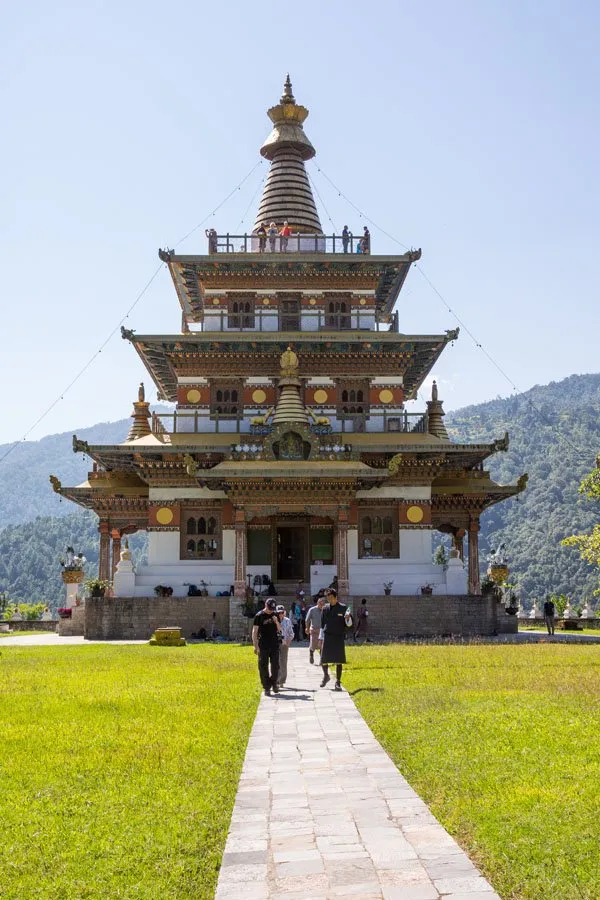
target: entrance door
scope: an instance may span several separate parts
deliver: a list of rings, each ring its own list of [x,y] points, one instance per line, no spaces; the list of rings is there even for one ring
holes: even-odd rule
[[[290,527],[285,526],[277,528],[277,580],[304,579],[306,535],[306,528],[302,526]]]

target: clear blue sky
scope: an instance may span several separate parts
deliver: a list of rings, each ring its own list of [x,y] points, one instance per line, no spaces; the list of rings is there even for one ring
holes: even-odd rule
[[[598,38],[600,6],[584,2],[459,0],[455,2],[293,3],[109,2],[71,3],[57,1],[5,6],[0,44],[3,134],[0,155],[2,177],[1,270],[0,443],[20,438],[60,393],[118,323],[158,264],[157,247],[172,246],[222,200],[259,159],[258,149],[270,128],[265,110],[279,99],[285,72],[290,71],[297,100],[311,109],[305,128],[318,153],[308,167],[327,209],[319,208],[326,231],[364,223],[316,170],[315,163],[375,222],[406,245],[422,247],[424,271],[495,360],[521,389],[576,373],[597,371],[599,200]],[[139,380],[151,383],[131,346],[117,335],[29,438],[129,415]],[[512,392],[509,385],[464,332],[435,368],[447,410]],[[400,326],[406,333],[437,333],[457,323],[419,273],[413,270],[400,297]],[[181,314],[167,271],[162,271],[126,323],[141,333],[179,331]],[[265,162],[210,222],[221,232],[251,228]],[[374,253],[401,249],[371,225]],[[179,252],[204,252],[204,228],[179,246]]]

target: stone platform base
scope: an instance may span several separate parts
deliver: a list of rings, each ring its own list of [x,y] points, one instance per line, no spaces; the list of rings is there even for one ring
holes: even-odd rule
[[[59,619],[57,630],[58,634],[62,636],[80,636],[84,635],[84,625],[85,605],[73,607],[71,618]]]
[[[490,597],[425,595],[411,596],[367,596],[369,613],[369,637],[375,640],[391,640],[408,637],[471,636],[487,636],[499,633],[510,633],[517,630],[516,616],[507,616],[496,600]],[[182,635],[188,639],[202,627],[210,636],[214,611],[216,627],[223,636],[230,637],[230,598],[198,597],[137,597],[88,599],[85,606],[85,637],[92,640],[149,640],[156,628],[173,624],[180,626]],[[350,606],[355,614],[362,598],[352,598]]]

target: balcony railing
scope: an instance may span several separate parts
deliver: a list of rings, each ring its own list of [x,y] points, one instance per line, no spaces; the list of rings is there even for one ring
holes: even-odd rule
[[[272,237],[253,234],[236,235],[227,233],[223,235],[213,234],[208,236],[208,254],[219,253],[311,253],[370,254],[371,237],[350,234],[346,237],[341,235],[307,234],[292,234],[287,237],[277,235]]]
[[[274,305],[268,307],[260,306],[260,297],[254,311],[231,311],[222,308],[216,309],[206,305],[203,313],[202,330],[207,332],[246,331],[258,332],[293,331],[309,332],[330,330],[339,331],[361,330],[366,331],[388,331],[399,333],[399,321],[397,311],[391,316],[380,316],[375,308],[361,307],[343,311],[329,312],[323,308],[318,309],[298,307],[297,311],[291,312],[288,305],[284,310]]]
[[[251,421],[255,414],[249,413],[233,417],[203,410],[187,411],[168,413],[152,413],[151,431],[156,435],[173,434],[200,434],[223,433],[261,434],[268,433],[270,426],[252,426]],[[357,414],[346,414],[342,417],[331,416],[332,433],[419,433],[428,433],[428,413],[391,412],[386,410],[373,410],[368,416]]]

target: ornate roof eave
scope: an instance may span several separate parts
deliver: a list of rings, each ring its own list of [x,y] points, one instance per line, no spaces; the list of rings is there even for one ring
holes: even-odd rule
[[[439,485],[434,481],[431,488],[432,503],[437,509],[458,507],[462,504],[477,505],[482,511],[487,508],[521,493],[527,487],[528,475],[523,473],[515,484],[501,485],[494,482],[488,477],[482,480],[458,481],[454,484]]]
[[[421,250],[411,250],[399,255],[358,255],[322,253],[300,253],[277,255],[273,258],[263,253],[243,252],[221,253],[216,260],[214,255],[177,255],[170,251],[159,250],[159,256],[168,266],[182,310],[192,317],[199,312],[203,305],[202,290],[203,281],[234,279],[241,276],[250,276],[257,281],[257,288],[269,289],[273,280],[283,278],[287,281],[294,278],[298,273],[314,275],[316,290],[319,286],[319,280],[344,273],[372,275],[377,285],[375,294],[377,308],[380,313],[391,313],[408,274],[411,265],[421,258]]]
[[[279,371],[279,357],[291,341],[303,358],[303,364],[308,374],[319,374],[313,367],[321,359],[330,359],[340,356],[357,357],[365,376],[381,374],[376,365],[386,359],[395,366],[399,365],[398,355],[405,356],[404,385],[407,399],[413,399],[426,376],[434,366],[447,344],[457,338],[458,330],[451,330],[442,335],[405,335],[390,331],[380,332],[281,332],[201,332],[173,335],[139,335],[128,329],[122,329],[122,337],[132,343],[158,389],[159,398],[175,402],[177,397],[177,363],[183,360],[203,360],[207,373],[214,371],[212,360],[218,358],[236,366],[235,371],[230,369],[230,374],[241,374],[241,368],[249,374],[263,374],[276,377]],[[252,365],[260,363],[261,370],[255,372]],[[370,362],[373,372],[368,371]]]

